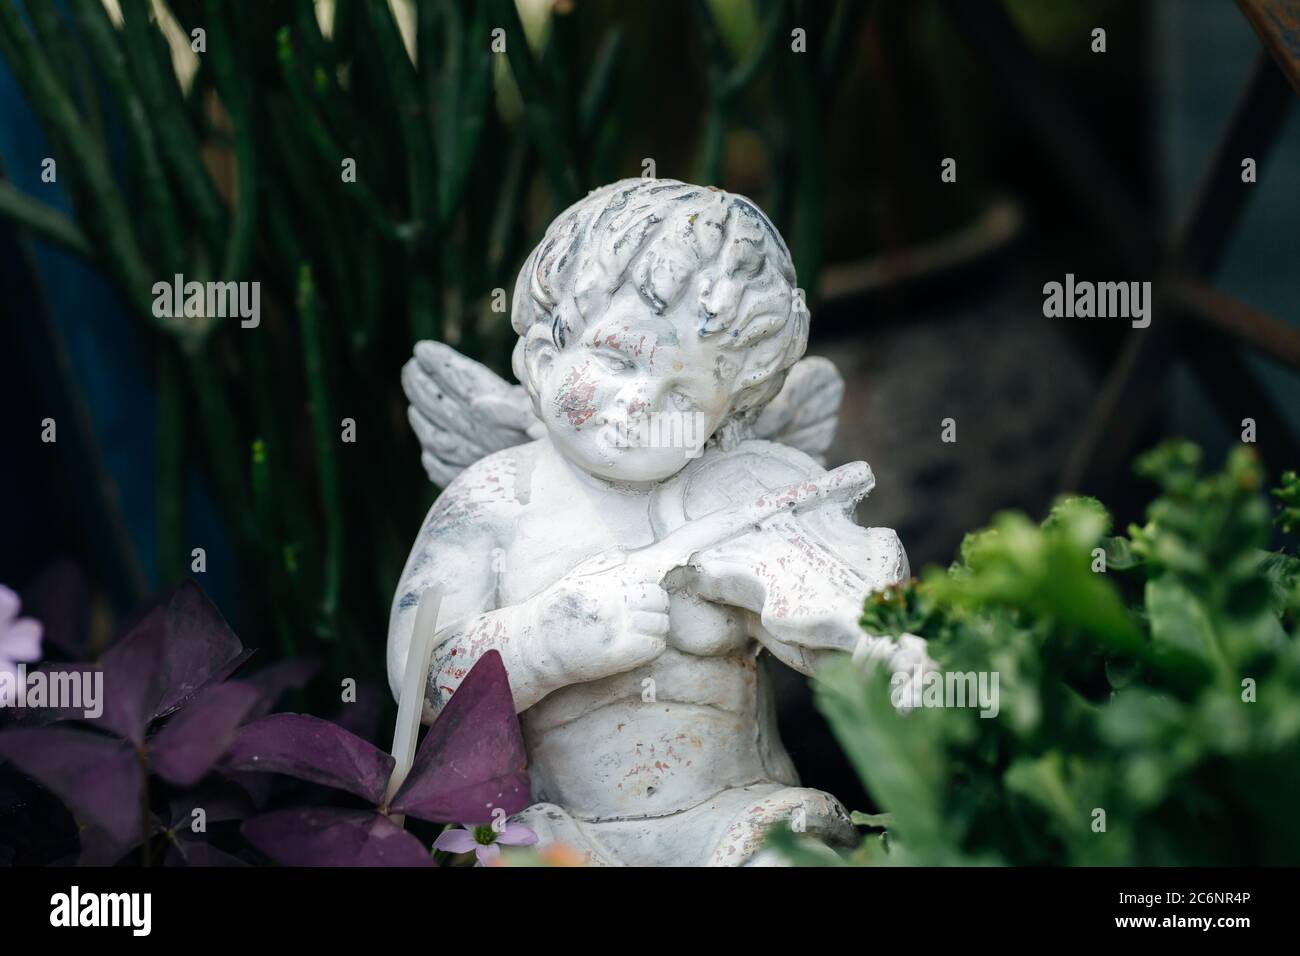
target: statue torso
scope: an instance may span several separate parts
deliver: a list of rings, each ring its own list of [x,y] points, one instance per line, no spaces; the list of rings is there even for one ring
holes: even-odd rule
[[[745,611],[708,602],[693,594],[687,581],[670,582],[670,629],[667,651],[650,664],[628,673],[558,689],[521,715],[536,799],[558,803],[577,816],[591,819],[666,814],[692,806],[723,789],[762,781],[795,782],[794,771],[777,738],[770,690]],[[583,561],[612,547],[637,548],[655,541],[650,495],[617,493],[583,482],[537,444],[521,450],[516,482],[520,508],[514,518],[512,539],[504,546],[498,560],[498,606],[515,605],[548,586]],[[557,533],[555,514],[564,514],[566,523]]]

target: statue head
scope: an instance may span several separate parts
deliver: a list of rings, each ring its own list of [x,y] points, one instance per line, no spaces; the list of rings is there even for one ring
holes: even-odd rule
[[[743,438],[760,409],[780,391],[786,373],[806,350],[808,319],[787,247],[769,219],[745,197],[671,180],[626,179],[593,192],[558,216],[522,268],[514,292],[512,324],[519,336],[512,363],[547,431],[561,453],[587,471],[608,479],[640,482],[661,480],[679,471],[712,438],[725,443]]]

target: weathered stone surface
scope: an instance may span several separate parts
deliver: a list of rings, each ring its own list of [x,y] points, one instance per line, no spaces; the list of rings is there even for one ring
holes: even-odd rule
[[[444,346],[421,342],[403,377],[429,477],[446,486],[419,532],[394,600],[387,661],[394,694],[400,688],[420,592],[438,586],[444,599],[427,687],[426,717],[440,710],[479,655],[496,648],[505,662],[527,742],[535,804],[519,816],[544,839],[567,842],[594,864],[742,865],[755,859],[769,825],[790,825],[832,846],[853,839],[845,809],[830,795],[801,787],[777,732],[768,670],[772,658],[808,675],[825,655],[851,650],[900,672],[928,662],[921,639],[868,637],[857,626],[864,595],[908,575],[907,555],[893,530],[855,525],[853,510],[875,481],[862,461],[827,472],[820,462],[833,436],[843,384],[829,361],[803,360],[809,326],[786,246],[765,216],[745,198],[668,180],[627,180],[594,192],[559,217],[520,271],[513,312],[516,387]]]

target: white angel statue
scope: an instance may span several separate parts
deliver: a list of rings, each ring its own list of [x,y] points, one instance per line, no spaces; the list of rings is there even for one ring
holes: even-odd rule
[[[435,716],[482,653],[496,649],[506,665],[528,752],[533,804],[517,816],[546,842],[562,841],[595,865],[757,865],[773,861],[763,847],[767,827],[798,821],[806,838],[826,846],[849,845],[854,833],[844,806],[829,794],[802,787],[776,730],[768,656],[809,675],[824,654],[856,651],[901,673],[930,667],[921,638],[867,637],[858,624],[865,595],[908,577],[907,558],[894,531],[855,525],[853,508],[875,482],[861,461],[828,472],[821,464],[834,432],[844,385],[828,360],[802,357],[809,325],[787,246],[766,216],[744,197],[670,180],[629,179],[595,190],[558,217],[521,269],[513,297],[515,386],[443,344],[420,341],[402,374],[428,477],[443,489],[419,532],[395,596],[388,637],[389,682],[399,694],[421,593],[438,587],[443,598],[424,703],[425,720]]]

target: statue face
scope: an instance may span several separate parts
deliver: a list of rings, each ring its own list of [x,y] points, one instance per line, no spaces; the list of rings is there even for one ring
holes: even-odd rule
[[[541,371],[538,390],[541,417],[554,443],[566,457],[587,471],[607,479],[640,482],[662,480],[676,473],[695,457],[728,414],[738,366],[734,358],[699,334],[699,304],[692,285],[664,315],[657,315],[629,282],[616,293],[604,315],[589,321],[579,340],[554,353]]]

